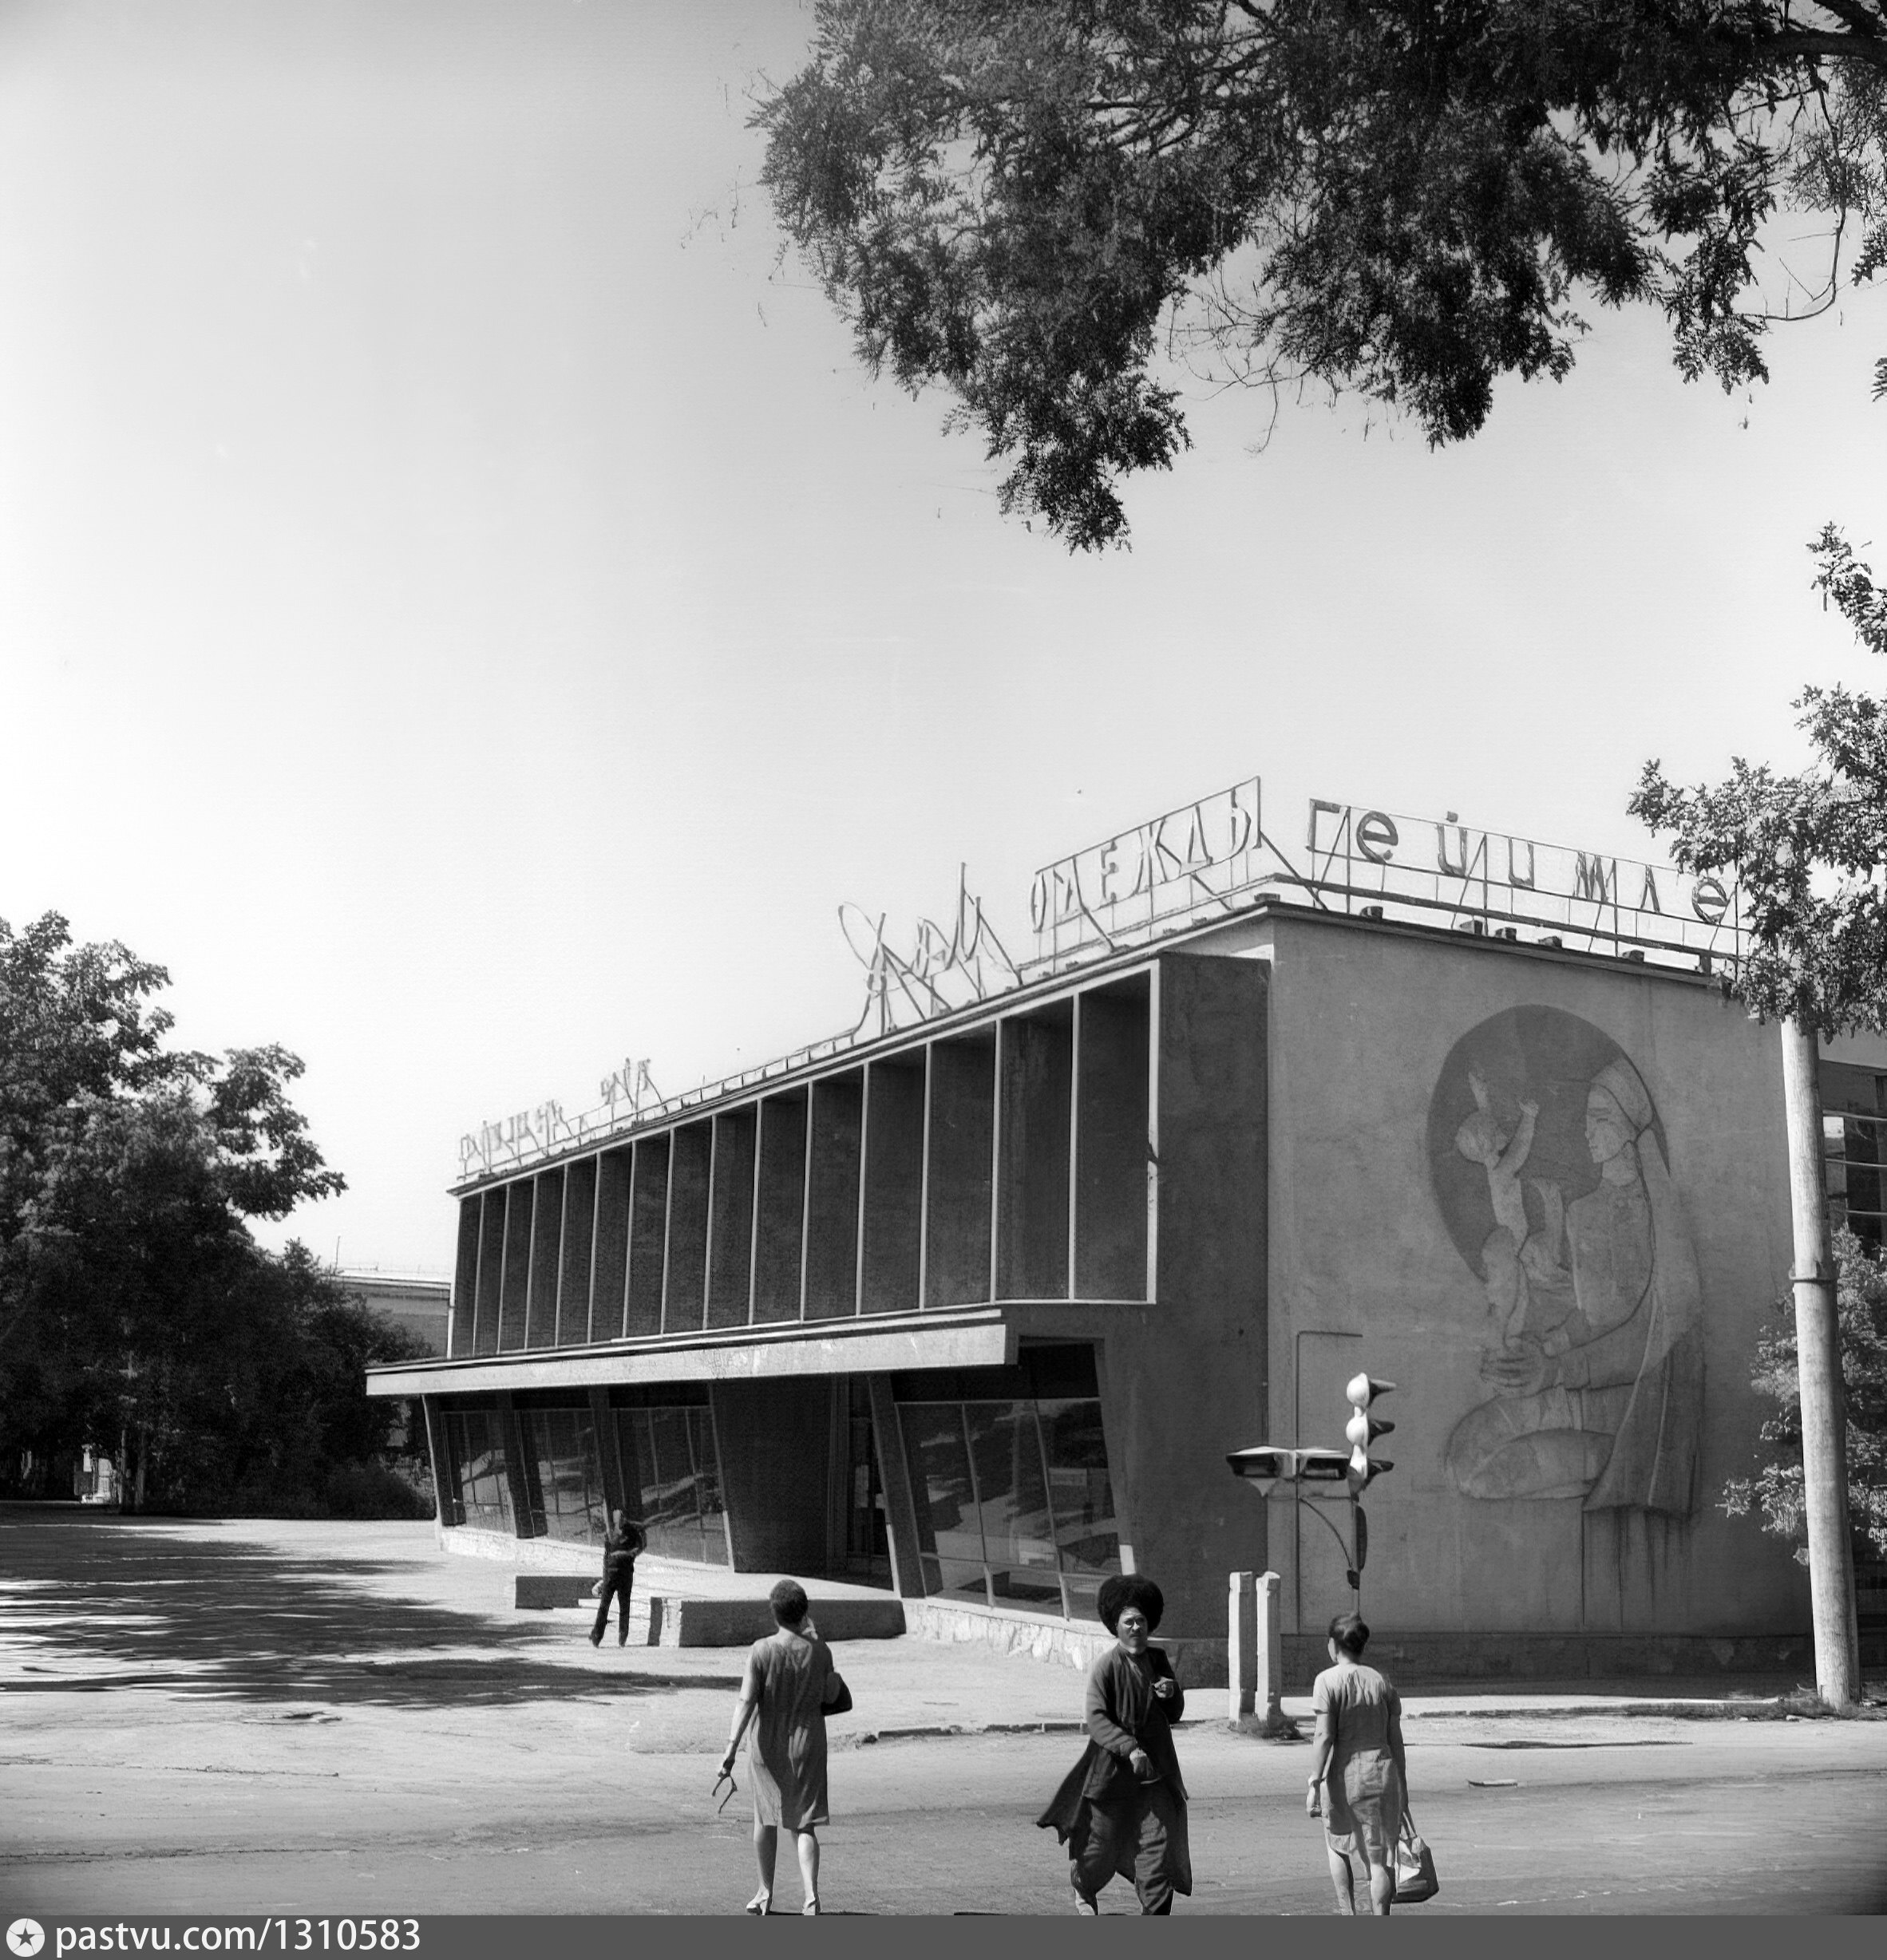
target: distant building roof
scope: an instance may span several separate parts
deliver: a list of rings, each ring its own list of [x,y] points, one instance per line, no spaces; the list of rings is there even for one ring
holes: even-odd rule
[[[452,1290],[449,1280],[440,1275],[357,1267],[336,1269],[335,1276],[350,1290],[362,1297],[369,1310],[388,1322],[406,1328],[423,1339],[433,1353],[442,1355],[446,1352]]]

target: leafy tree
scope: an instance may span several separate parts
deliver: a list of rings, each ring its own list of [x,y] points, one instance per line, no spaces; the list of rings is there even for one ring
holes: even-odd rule
[[[221,1060],[164,1046],[171,1018],[151,1002],[168,976],[118,945],[73,946],[65,920],[50,913],[18,935],[0,921],[0,1433],[8,1445],[47,1452],[93,1443],[116,1456],[133,1505],[203,1506],[239,1487],[316,1500],[334,1465],[362,1462],[384,1448],[393,1408],[366,1401],[362,1373],[369,1361],[410,1356],[411,1338],[375,1320],[298,1246],[278,1260],[255,1244],[246,1221],[286,1217],[299,1203],[343,1189],[341,1175],[326,1168],[288,1093],[303,1065],[279,1046],[232,1050]]]
[[[1856,1539],[1867,1540],[1877,1558],[1887,1560],[1887,1266],[1845,1227],[1834,1235],[1842,1368],[1845,1393],[1847,1490],[1850,1519]],[[1774,1328],[1758,1343],[1751,1385],[1778,1405],[1759,1431],[1763,1442],[1779,1446],[1780,1453],[1752,1477],[1732,1478],[1723,1488],[1723,1507],[1731,1516],[1759,1511],[1764,1530],[1788,1539],[1803,1540],[1806,1527],[1794,1302],[1786,1298],[1775,1304]],[[1795,1556],[1807,1563],[1806,1543],[1799,1543]]]
[[[1887,1024],[1887,704],[1839,686],[1805,690],[1794,704],[1814,753],[1810,768],[1790,776],[1734,757],[1731,776],[1719,786],[1674,787],[1653,759],[1628,807],[1655,830],[1674,833],[1675,862],[1686,871],[1731,871],[1738,881],[1741,920],[1750,940],[1735,978],[1735,992],[1762,1018],[1790,1018],[1825,1034]],[[1832,525],[1810,547],[1818,563],[1815,584],[1871,650],[1887,654],[1887,594]]]
[[[1169,350],[1215,380],[1327,385],[1414,415],[1434,443],[1471,436],[1488,417],[1497,377],[1565,377],[1584,326],[1578,306],[1648,302],[1664,310],[1680,372],[1732,387],[1766,377],[1762,338],[1774,319],[1820,310],[1887,263],[1887,6],[1883,0],[818,0],[813,60],[758,110],[768,141],[763,175],[781,223],[853,325],[861,359],[912,391],[938,383],[1007,468],[1001,500],[1082,548],[1125,539],[1120,477],[1171,463],[1189,440],[1177,393],[1153,372]],[[1813,269],[1782,268],[1780,302],[1758,288],[1762,227],[1782,208],[1827,220]]]

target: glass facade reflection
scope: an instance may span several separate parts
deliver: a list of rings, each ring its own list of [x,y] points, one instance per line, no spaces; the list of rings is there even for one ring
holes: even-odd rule
[[[607,1525],[595,1423],[587,1409],[529,1409],[518,1412],[524,1444],[522,1464],[531,1515],[532,1535],[599,1545]]]
[[[503,1439],[504,1423],[500,1413],[495,1409],[446,1410],[443,1417],[449,1462],[453,1467],[460,1524],[509,1534],[516,1530]]]
[[[1095,1596],[1102,1578],[1120,1571],[1118,1536],[1097,1397],[959,1398],[906,1401],[897,1410],[916,1507],[919,1549],[927,1595],[965,1598],[985,1604],[1083,1618],[1094,1617]]]
[[[640,1519],[648,1535],[648,1551],[659,1555],[725,1566],[730,1563],[718,1449],[711,1411],[703,1405],[621,1409],[615,1412],[625,1474],[639,1480],[641,1495]]]

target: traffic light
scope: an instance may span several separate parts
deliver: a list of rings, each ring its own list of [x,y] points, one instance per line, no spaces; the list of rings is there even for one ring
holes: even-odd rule
[[[1372,1458],[1368,1451],[1377,1436],[1393,1432],[1394,1424],[1372,1417],[1368,1412],[1376,1397],[1393,1391],[1395,1385],[1375,1380],[1361,1373],[1348,1382],[1345,1393],[1353,1411],[1345,1425],[1345,1435],[1351,1448],[1346,1473],[1351,1495],[1358,1496],[1376,1475],[1394,1468],[1391,1460]]]

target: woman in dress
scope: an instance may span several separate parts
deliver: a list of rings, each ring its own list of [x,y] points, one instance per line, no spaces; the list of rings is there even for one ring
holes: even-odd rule
[[[1067,1846],[1076,1912],[1095,1917],[1099,1892],[1116,1874],[1133,1881],[1143,1915],[1169,1915],[1174,1893],[1192,1893],[1185,1792],[1173,1744],[1171,1727],[1184,1713],[1184,1696],[1165,1651],[1148,1643],[1163,1613],[1163,1596],[1153,1582],[1137,1575],[1111,1577],[1099,1589],[1097,1610],[1118,1643],[1093,1663],[1085,1695],[1089,1745],[1037,1824],[1054,1829]]]
[[[837,1698],[835,1672],[829,1649],[807,1616],[808,1596],[795,1581],[781,1580],[769,1596],[778,1631],[754,1643],[747,1658],[737,1713],[721,1769],[730,1775],[742,1736],[749,1732],[749,1768],[754,1804],[754,1844],[760,1888],[745,1911],[762,1916],[770,1911],[779,1829],[793,1832],[804,1890],[803,1914],[817,1915],[820,1848],[814,1827],[828,1821],[825,1705]]]
[[[1331,1621],[1327,1648],[1333,1666],[1317,1676],[1313,1692],[1315,1729],[1307,1811],[1324,1817],[1328,1861],[1339,1914],[1354,1915],[1355,1909],[1351,1858],[1358,1855],[1366,1863],[1371,1914],[1387,1916],[1394,1889],[1394,1855],[1405,1809],[1406,1766],[1398,1692],[1379,1672],[1360,1662],[1370,1632],[1359,1616],[1345,1613]]]

